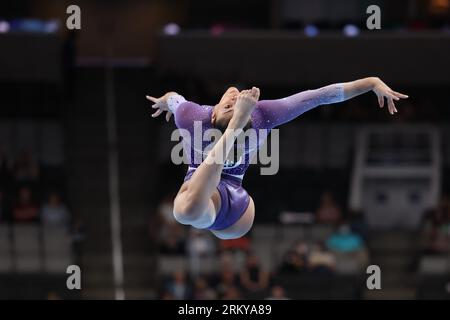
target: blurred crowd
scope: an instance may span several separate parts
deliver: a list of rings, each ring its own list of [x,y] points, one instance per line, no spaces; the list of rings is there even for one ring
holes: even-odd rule
[[[444,194],[441,199],[438,206],[434,210],[430,210],[424,217],[422,233],[425,254],[443,254],[450,253],[450,197],[448,194]]]
[[[223,241],[212,236],[207,232],[184,226],[174,220],[172,213],[173,194],[167,196],[160,204],[157,215],[158,223],[151,222],[149,234],[158,245],[160,254],[164,256],[178,256],[190,261],[198,257],[209,257],[218,261],[218,266],[215,271],[197,274],[192,272],[193,266],[181,267],[171,275],[164,276],[159,287],[159,297],[163,299],[289,299],[289,288],[278,282],[279,277],[292,276],[339,275],[338,261],[350,260],[359,265],[358,269],[362,272],[369,262],[369,251],[366,240],[368,236],[363,223],[357,219],[352,219],[336,201],[332,192],[324,191],[314,213],[314,221],[312,226],[329,226],[332,231],[323,240],[311,239],[299,239],[291,243],[284,252],[280,252],[274,267],[269,270],[261,261],[261,257],[254,251],[252,232],[239,239]],[[425,213],[418,233],[421,237],[423,246],[419,256],[425,255],[450,254],[450,195],[444,194],[436,208]]]
[[[364,233],[358,224],[344,218],[342,210],[335,200],[331,192],[325,190],[315,213],[315,220],[314,225],[325,225],[331,227],[332,232],[323,240],[298,240],[290,244],[286,251],[282,253],[273,270],[268,270],[260,263],[260,258],[252,249],[253,236],[251,232],[242,238],[224,241],[218,239],[203,231],[181,225],[173,217],[172,211],[173,195],[167,196],[161,203],[158,209],[158,223],[151,222],[149,233],[159,245],[159,253],[166,256],[170,255],[184,257],[190,261],[198,257],[211,257],[220,261],[219,271],[206,275],[194,275],[181,268],[161,283],[160,292],[160,297],[164,299],[236,299],[245,298],[288,299],[285,288],[276,281],[278,276],[318,274],[336,274],[337,258],[342,257],[356,261],[360,270],[368,263],[368,253],[364,238]],[[236,265],[243,266],[236,271]]]
[[[9,155],[0,152],[0,222],[21,223],[26,223],[39,222],[43,225],[54,226],[59,226],[64,228],[68,228],[70,224],[71,218],[70,212],[61,197],[61,191],[54,187],[45,185],[45,180],[41,173],[41,167],[39,163],[29,151],[25,151],[14,157],[9,157]]]

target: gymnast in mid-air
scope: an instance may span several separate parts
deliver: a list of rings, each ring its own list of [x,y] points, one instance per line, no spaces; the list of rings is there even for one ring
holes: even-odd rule
[[[259,135],[255,147],[246,143],[240,145],[243,150],[239,159],[230,163],[228,156],[236,148],[238,136],[250,128],[259,132],[262,128],[268,132],[272,129],[288,122],[317,106],[341,102],[371,91],[377,95],[379,107],[383,108],[386,102],[389,113],[393,116],[397,111],[394,101],[409,97],[393,90],[377,77],[370,77],[349,82],[332,84],[318,89],[304,91],[278,100],[259,100],[260,92],[258,88],[240,91],[234,87],[229,87],[215,106],[200,105],[187,100],[176,92],[169,92],[159,98],[147,96],[156,111],[151,117],[157,117],[166,111],[166,121],[174,114],[176,126],[194,135],[195,127],[199,124],[202,132],[215,128],[223,133],[210,150],[205,152],[205,143],[198,149],[193,141],[184,141],[191,139],[183,136],[183,145],[185,153],[189,155],[191,160],[200,154],[202,161],[191,161],[187,173],[174,201],[173,215],[179,223],[192,226],[199,229],[207,229],[220,239],[235,239],[243,236],[251,229],[255,215],[255,205],[252,198],[242,186],[242,181],[251,159],[267,135]]]

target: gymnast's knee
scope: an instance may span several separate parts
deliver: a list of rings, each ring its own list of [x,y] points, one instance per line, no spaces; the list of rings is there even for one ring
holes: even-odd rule
[[[174,207],[173,211],[174,217],[179,223],[191,225],[193,223],[199,220],[202,215],[203,211],[201,207],[202,207],[200,203],[194,199],[190,199],[186,197],[183,199],[175,199],[174,203]]]

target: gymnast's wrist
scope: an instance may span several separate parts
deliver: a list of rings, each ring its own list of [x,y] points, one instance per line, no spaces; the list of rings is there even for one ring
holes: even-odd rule
[[[369,90],[373,90],[377,85],[379,82],[380,84],[380,79],[377,77],[369,77],[368,79],[367,77]]]
[[[167,92],[164,96],[164,101],[167,102],[168,98],[173,95],[177,95],[177,93],[173,91],[169,92]]]

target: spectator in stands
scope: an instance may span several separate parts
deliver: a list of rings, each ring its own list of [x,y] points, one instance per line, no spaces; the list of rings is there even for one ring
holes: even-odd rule
[[[337,258],[344,259],[352,259],[359,267],[359,269],[363,270],[367,264],[369,257],[363,240],[361,236],[353,231],[348,224],[343,224],[338,228],[337,232],[333,233],[328,239],[326,243],[328,248],[335,254]]]
[[[72,243],[75,256],[76,259],[79,260],[81,259],[81,255],[83,246],[83,244],[86,238],[86,234],[85,227],[82,221],[79,217],[74,217],[74,221],[71,226]]]
[[[215,243],[210,234],[199,229],[191,228],[190,231],[190,235],[188,240],[187,247],[189,254],[191,258],[196,257],[202,257],[211,256],[215,251]]]
[[[38,162],[34,160],[32,155],[30,151],[23,151],[17,158],[14,167],[14,178],[17,184],[21,184],[25,183],[26,184],[34,184],[39,180],[40,176],[40,170]]]
[[[267,288],[269,281],[269,275],[260,265],[258,257],[254,253],[249,253],[246,260],[246,264],[244,268],[240,274],[240,281],[244,289],[248,292],[252,293],[256,293],[261,292]]]
[[[217,295],[215,291],[211,288],[209,286],[205,278],[201,277],[200,277],[195,280],[194,284],[193,295],[193,299],[198,300],[213,300],[217,298]]]
[[[283,287],[279,285],[274,285],[271,289],[271,291],[270,296],[265,299],[268,300],[288,300],[290,299],[286,296],[285,291]]]
[[[431,212],[429,216],[425,220],[424,234],[426,241],[426,253],[443,253],[450,252],[450,199],[449,195],[444,195],[441,200],[437,208]]]
[[[295,251],[293,250],[289,250],[284,256],[281,264],[278,271],[281,274],[294,274],[301,273],[307,271],[307,264],[306,257],[301,255]]]
[[[357,234],[353,232],[348,224],[342,224],[327,240],[326,244],[328,248],[333,251],[346,253],[350,252],[354,252],[364,249],[364,244],[362,238]]]
[[[182,255],[186,253],[186,229],[182,228],[182,225],[176,225],[174,224],[166,227],[165,232],[161,235],[160,246],[160,252],[164,254],[173,255]]]
[[[159,230],[154,230],[150,232],[159,232],[159,237],[158,241],[160,245],[160,249],[161,253],[168,254],[185,254],[186,250],[186,228],[182,228],[184,227],[175,221],[173,214],[173,195],[168,195],[170,196],[165,197],[158,207],[157,211]],[[150,226],[157,225],[155,224],[150,224]]]
[[[309,250],[308,244],[302,241],[297,241],[294,246],[294,248],[293,250],[298,254],[306,261],[307,259],[308,254]]]
[[[318,223],[328,224],[332,224],[334,225],[340,222],[342,215],[341,210],[339,206],[336,202],[331,192],[327,191],[322,194],[320,203],[316,213],[316,218]]]
[[[158,207],[157,212],[158,216],[162,219],[163,223],[166,224],[176,223],[176,221],[173,214],[173,200],[175,196],[176,195],[170,194],[169,194],[162,200]]]
[[[219,259],[221,271],[227,269],[232,270],[235,265],[238,264],[238,261],[236,261],[236,255],[234,255],[232,251],[226,250],[228,251],[222,251],[220,254]]]
[[[185,272],[181,270],[175,272],[174,273],[172,277],[166,285],[166,289],[165,291],[170,294],[173,298],[177,300],[181,300],[190,299],[191,297],[191,289],[186,278],[187,278]]]
[[[222,300],[237,300],[241,299],[241,293],[238,287],[234,286],[230,286],[228,287],[227,287],[222,297]]]
[[[60,196],[54,192],[49,195],[47,203],[42,207],[41,216],[41,221],[44,226],[53,226],[65,228],[69,227],[70,218],[70,214],[65,204],[61,200]]]
[[[32,194],[31,190],[27,187],[23,187],[19,189],[18,199],[13,207],[13,211],[12,211],[14,222],[34,222],[38,220],[39,215],[39,211],[38,207],[33,200]]]
[[[217,292],[220,298],[223,298],[227,293],[229,288],[232,287],[237,287],[241,284],[239,284],[239,280],[235,273],[231,268],[227,267],[222,267],[222,269],[217,279],[213,280]]]
[[[308,266],[310,270],[314,272],[318,272],[331,273],[335,271],[336,267],[336,257],[332,252],[328,251],[326,247],[322,243],[318,242],[311,246],[311,250],[309,254]]]

